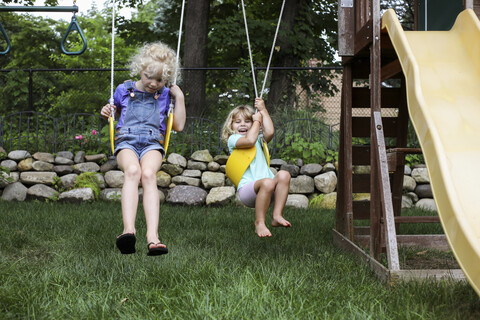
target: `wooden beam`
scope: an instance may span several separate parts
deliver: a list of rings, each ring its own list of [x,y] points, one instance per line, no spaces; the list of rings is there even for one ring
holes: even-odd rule
[[[402,70],[399,60],[395,60],[382,67],[381,74],[381,80],[384,81],[393,77],[403,72],[402,71]]]
[[[385,220],[385,237],[387,252],[388,265],[390,270],[399,270],[399,262],[394,217],[392,198],[388,169],[383,131],[382,121],[380,112],[376,111],[373,114],[373,122],[375,125],[374,144],[375,142],[375,153],[377,161],[377,168],[371,171],[377,171],[378,186],[380,199],[379,199],[382,206],[383,217]]]
[[[440,220],[438,216],[395,216],[395,223],[440,223]]]
[[[371,19],[366,22],[366,23],[357,33],[355,36],[354,40],[355,44],[355,52],[354,50],[355,55],[359,54],[360,52],[364,50],[373,42],[373,38],[372,31],[373,30],[372,25],[373,21]]]
[[[338,47],[340,56],[354,56],[354,42],[353,38],[354,32],[354,13],[353,0],[349,1],[338,1]]]
[[[389,279],[389,273],[388,269],[379,262],[365,252],[353,242],[343,236],[335,230],[332,230],[333,240],[336,246],[353,254],[362,261],[368,264],[377,276],[383,283],[387,283]]]

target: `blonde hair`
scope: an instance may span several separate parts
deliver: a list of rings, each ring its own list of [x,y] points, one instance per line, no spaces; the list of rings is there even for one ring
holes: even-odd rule
[[[227,142],[229,137],[233,134],[234,134],[234,130],[232,128],[233,121],[240,115],[241,115],[246,119],[252,120],[252,117],[255,112],[254,108],[248,105],[240,105],[232,110],[227,117],[227,118],[223,126],[221,136],[224,141]]]
[[[180,66],[176,61],[176,52],[162,42],[155,42],[146,44],[138,50],[137,54],[131,58],[130,67],[130,76],[137,76],[142,70],[147,77],[154,77],[160,74],[162,75],[162,80],[166,81],[169,84],[173,83],[176,77],[177,83],[180,79]]]

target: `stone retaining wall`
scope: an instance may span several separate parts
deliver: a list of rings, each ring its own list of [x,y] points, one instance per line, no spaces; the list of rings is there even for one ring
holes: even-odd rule
[[[119,201],[123,182],[123,172],[118,169],[114,158],[107,158],[105,154],[87,155],[82,151],[75,153],[64,151],[54,154],[38,152],[32,155],[23,149],[7,153],[0,147],[0,164],[4,169],[0,171],[0,198],[5,201],[21,201],[37,199],[44,201],[92,201],[96,200]],[[161,202],[186,205],[224,205],[233,201],[239,203],[234,187],[225,174],[225,165],[228,157],[224,155],[213,156],[206,150],[196,152],[188,159],[174,153],[169,155],[157,175],[157,182]],[[294,164],[288,164],[280,159],[271,159],[271,169],[274,174],[279,170],[288,170],[292,176],[287,205],[292,207],[306,208],[310,205],[323,208],[335,208],[337,179],[335,166],[329,163],[325,165],[315,164],[304,164],[300,159]],[[425,166],[411,169],[407,166],[405,170],[404,192],[402,207],[416,206],[432,210],[436,210]],[[92,188],[75,188],[75,183],[78,176],[87,172],[93,172],[98,179],[100,192],[97,198]],[[356,194],[355,199],[363,198],[368,199],[368,194]],[[354,167],[354,173],[366,169],[361,167]],[[139,196],[142,197],[142,189],[139,185]]]

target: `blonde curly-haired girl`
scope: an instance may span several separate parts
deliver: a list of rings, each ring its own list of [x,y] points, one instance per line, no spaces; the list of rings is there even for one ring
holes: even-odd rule
[[[163,144],[166,127],[165,120],[167,116],[171,99],[175,99],[173,130],[182,131],[184,127],[186,118],[184,95],[182,91],[175,83],[179,76],[179,68],[177,64],[175,52],[166,45],[160,42],[145,44],[131,60],[131,76],[139,75],[140,79],[136,81],[128,80],[118,86],[115,91],[113,98],[113,105],[107,104],[101,110],[101,115],[106,118],[110,117],[111,109],[120,114],[116,128],[115,147],[114,153],[119,167],[124,173],[124,180],[121,203],[124,228],[122,234],[116,238],[116,245],[122,254],[130,254],[135,252],[136,235],[135,222],[138,204],[138,186],[141,181],[143,189],[143,204],[147,228],[147,254],[151,256],[168,253],[166,246],[160,242],[158,233],[159,217],[159,194],[156,181],[156,174],[159,170],[165,153]]]

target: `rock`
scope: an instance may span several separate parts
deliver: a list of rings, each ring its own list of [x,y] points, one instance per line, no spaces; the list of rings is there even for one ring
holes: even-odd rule
[[[98,164],[98,163],[107,158],[105,154],[98,154],[94,155],[86,155],[85,157],[85,161],[89,162],[93,162]]]
[[[183,170],[183,169],[180,165],[174,164],[170,164],[166,163],[168,164],[164,164],[161,166],[161,170],[165,171],[167,173],[172,176],[174,176],[182,174]]]
[[[104,189],[106,186],[105,180],[103,175],[100,173],[96,173],[94,176],[97,178],[98,182],[98,184],[99,188]]]
[[[85,151],[78,151],[75,155],[74,159],[74,163],[81,163],[85,162],[85,158],[86,154]]]
[[[6,172],[0,170],[0,188],[3,188],[12,183],[20,181],[19,180],[19,172],[10,172],[9,174]]]
[[[414,191],[417,185],[415,179],[414,180],[411,176],[405,175],[404,176],[403,185],[403,189],[409,191]]]
[[[299,158],[295,160],[294,163],[296,166],[301,167],[305,164],[304,163],[303,159]]]
[[[430,183],[430,181],[427,168],[423,168],[422,167],[418,168],[414,168],[411,173],[411,177],[415,179],[415,181],[419,184],[426,183]]]
[[[289,194],[286,202],[285,207],[291,207],[296,208],[307,209],[309,204],[309,202],[308,197],[302,194]]]
[[[319,175],[314,178],[315,187],[321,192],[326,194],[331,193],[335,190],[337,183],[337,178],[336,174],[332,171],[324,173],[323,173]]]
[[[26,198],[28,189],[20,182],[14,182],[14,183],[7,185],[3,191],[1,199],[5,201],[24,201]]]
[[[201,162],[208,163],[213,161],[213,157],[210,155],[209,150],[198,150],[193,153],[190,158],[195,161]]]
[[[368,165],[354,165],[352,168],[353,174],[370,174],[370,166]]]
[[[323,167],[322,169],[322,173],[331,172],[337,171],[336,170],[336,166],[334,164],[330,163],[326,163]]]
[[[312,177],[305,175],[300,175],[300,176],[293,178],[291,178],[289,189],[289,193],[294,194],[306,194],[313,193],[315,188],[314,180]]]
[[[224,205],[231,202],[234,199],[235,195],[235,188],[233,187],[215,187],[211,189],[206,198],[206,204],[209,205]]]
[[[415,189],[415,194],[420,198],[433,198],[433,194],[432,189],[430,184],[419,184]]]
[[[353,196],[353,200],[358,201],[370,201],[370,193],[355,193]]]
[[[176,186],[169,190],[166,200],[167,202],[173,204],[190,205],[197,206],[202,205],[206,202],[207,192],[199,187],[189,186]]]
[[[201,178],[202,174],[203,173],[199,170],[192,170],[188,169],[183,171],[182,176],[197,178]]]
[[[75,173],[80,174],[86,172],[99,172],[100,168],[100,167],[97,163],[93,162],[86,162],[82,163],[78,163],[72,166],[73,169]]]
[[[401,207],[402,209],[411,208],[414,206],[412,199],[412,198],[407,195],[402,195],[402,200]]]
[[[15,161],[20,161],[27,158],[31,158],[31,156],[29,152],[25,150],[17,150],[13,151],[12,150],[9,154],[8,152],[8,158]]]
[[[73,188],[75,184],[76,180],[77,174],[71,173],[73,174],[68,174],[60,177],[61,184],[61,188],[62,187],[66,190]]]
[[[280,168],[283,165],[288,165],[287,162],[281,159],[271,159],[270,164],[271,168],[272,167]]]
[[[122,188],[124,181],[124,174],[122,171],[118,170],[114,170],[107,172],[104,177],[106,184],[111,188]]]
[[[64,165],[72,165],[74,164],[73,160],[66,158],[57,156],[55,159],[55,164]]]
[[[411,175],[411,171],[412,171],[410,167],[407,165],[405,165],[404,170],[404,175]]]
[[[33,154],[33,158],[38,161],[41,161],[50,163],[54,163],[54,157],[51,153],[41,152],[35,152],[37,153]]]
[[[38,171],[50,171],[52,170],[54,166],[52,163],[41,161],[34,161],[32,164],[32,166],[33,170]]]
[[[196,161],[188,160],[187,165],[187,167],[188,169],[197,170],[205,171],[207,168],[207,164],[205,163]]]
[[[11,171],[16,171],[18,167],[17,166],[17,162],[13,160],[7,159],[8,160],[3,160],[0,164],[0,166],[4,167]]]
[[[227,155],[218,155],[213,158],[213,161],[217,162],[220,165],[225,165],[227,163],[228,157]]]
[[[286,165],[281,165],[280,170],[283,170],[288,171],[293,178],[298,176],[300,169],[298,166],[294,165],[284,164]]]
[[[224,186],[225,180],[225,174],[224,174],[220,172],[216,172],[204,171],[202,175],[201,180],[203,185],[205,189],[210,189],[214,187],[220,187]]]
[[[105,163],[100,166],[100,172],[104,173],[117,168],[117,163],[115,159],[115,158],[111,159],[108,159]]]
[[[121,194],[121,189],[117,188],[106,188],[101,191],[99,195],[99,199],[107,201],[121,201],[121,197],[122,193]]]
[[[437,208],[434,200],[433,199],[429,199],[425,198],[424,199],[420,199],[415,205],[416,208],[418,208],[429,211],[437,211]]]
[[[22,172],[32,170],[33,158],[27,158],[25,159],[20,161],[17,166],[18,171]]]
[[[336,192],[332,192],[332,193],[325,194],[324,193],[322,202],[320,203],[320,207],[326,209],[334,209],[336,208],[337,194]]]
[[[413,192],[409,192],[408,191],[407,196],[411,198],[413,202],[414,203],[418,202],[419,198],[417,194]]]
[[[95,196],[93,190],[90,188],[77,188],[79,189],[75,189],[61,193],[59,196],[59,200],[61,201],[68,202],[76,202],[93,201],[95,200]]]
[[[187,162],[186,158],[181,155],[174,153],[170,153],[166,160],[167,163],[180,166],[182,168],[186,168],[187,166]]]
[[[156,175],[157,186],[164,188],[168,187],[170,185],[172,177],[167,173],[163,171],[158,171]]]
[[[212,161],[207,164],[207,169],[210,171],[215,172],[219,170],[220,168],[220,164],[217,163]]]
[[[323,167],[319,164],[306,164],[300,168],[300,175],[307,175],[313,177],[319,174],[321,171]]]
[[[174,176],[171,181],[173,183],[176,185],[189,185],[199,187],[201,184],[201,180],[198,178],[189,177],[183,176]]]
[[[22,172],[20,175],[20,181],[25,184],[27,185],[42,184],[49,185],[53,185],[54,179],[58,175],[54,172],[33,172],[29,171],[27,172]]]
[[[56,173],[60,176],[61,176],[72,173],[73,171],[73,169],[71,165],[55,165],[54,167],[53,165],[52,171]]]
[[[32,200],[40,200],[45,201],[45,200],[54,198],[58,193],[55,189],[52,188],[42,184],[38,184],[31,186],[27,191],[27,199]]]
[[[65,158],[71,160],[73,160],[74,156],[72,152],[70,151],[60,151],[57,153],[57,157]]]

